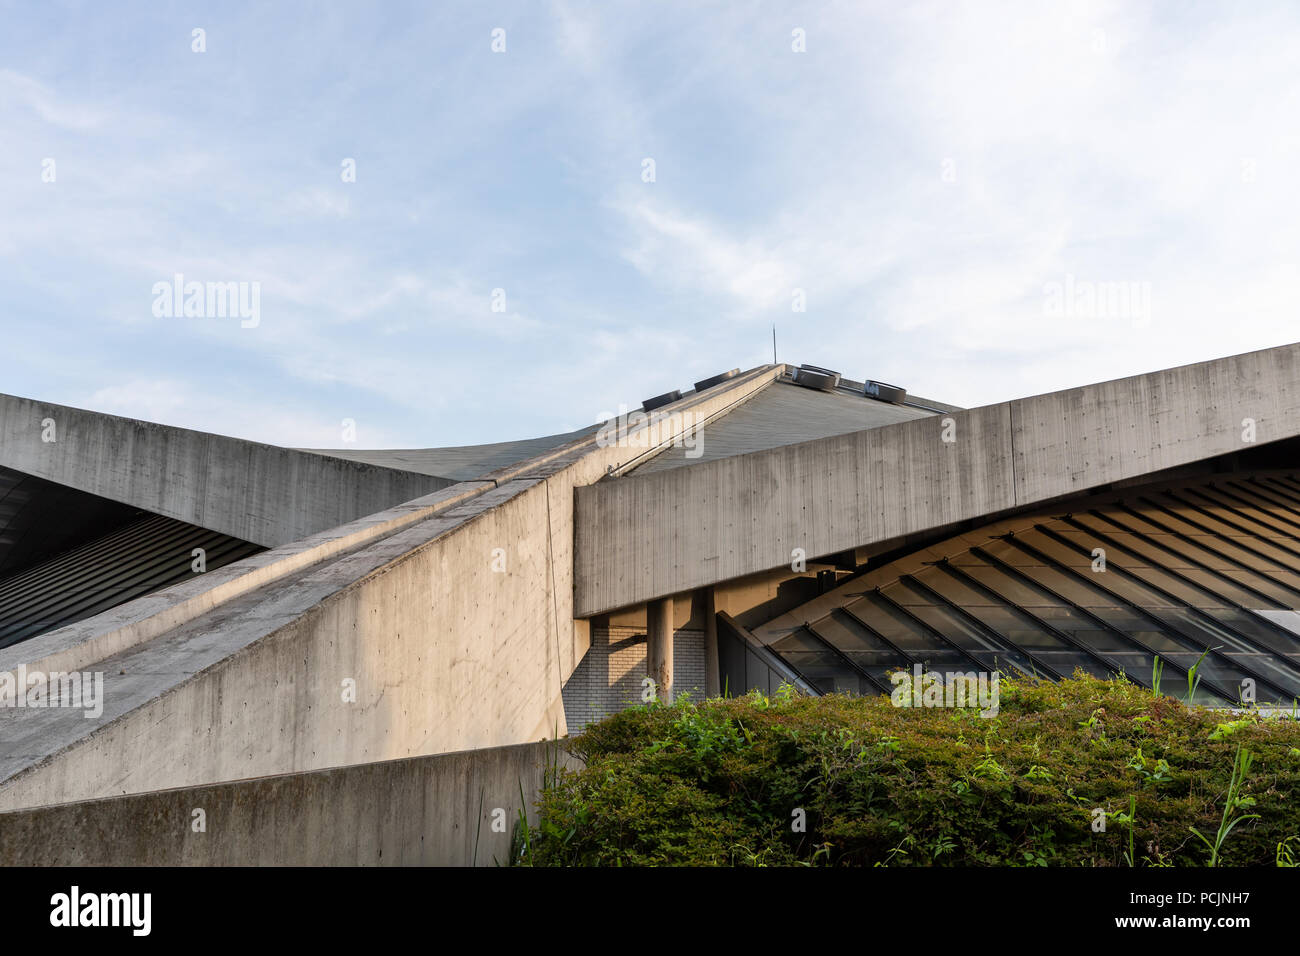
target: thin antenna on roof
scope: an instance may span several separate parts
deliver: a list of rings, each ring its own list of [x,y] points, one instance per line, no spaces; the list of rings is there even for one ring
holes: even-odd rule
[[[773,324],[773,363],[774,365],[778,364],[777,359],[776,332],[776,327],[774,322]]]

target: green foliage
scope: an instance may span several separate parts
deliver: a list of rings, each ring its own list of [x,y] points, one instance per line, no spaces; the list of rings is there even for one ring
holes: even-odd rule
[[[1223,713],[1152,694],[1122,680],[1104,681],[1080,673],[1061,683],[1002,679],[998,716],[984,719],[974,709],[894,708],[887,697],[800,697],[790,692],[632,708],[590,727],[567,746],[587,763],[581,771],[559,770],[539,801],[539,822],[521,841],[521,862],[531,865],[976,865],[1049,866],[1284,865],[1292,860],[1300,815],[1300,723],[1249,713],[1224,721]],[[1094,830],[1098,816],[1110,825]]]
[[[1281,867],[1292,868],[1298,865],[1295,858],[1296,851],[1291,846],[1291,840],[1294,839],[1300,841],[1300,837],[1289,837],[1278,844],[1276,854],[1276,866]]]
[[[1199,673],[1204,658],[1209,654],[1211,648],[1207,647],[1202,653],[1196,662],[1187,672],[1187,693],[1185,701],[1189,706],[1193,705],[1195,701],[1195,695],[1201,680]]]
[[[1254,806],[1256,801],[1251,797],[1243,795],[1243,787],[1252,767],[1254,755],[1239,743],[1234,758],[1232,775],[1230,779],[1220,824],[1213,842],[1193,826],[1188,828],[1212,851],[1208,866],[1217,866],[1225,839],[1239,823],[1260,818],[1258,814],[1244,814],[1239,811]]]

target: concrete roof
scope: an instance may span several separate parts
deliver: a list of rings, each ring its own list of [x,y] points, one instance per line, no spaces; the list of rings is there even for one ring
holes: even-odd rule
[[[634,474],[645,475],[703,462],[930,416],[935,412],[920,408],[878,401],[843,390],[827,392],[803,387],[783,379],[772,384],[721,418],[701,427],[696,448],[672,447],[635,469]]]
[[[865,398],[861,393],[862,383],[844,378],[845,387],[832,392],[803,388],[784,378],[699,429],[701,454],[689,458],[685,446],[675,446],[634,468],[628,473],[647,474],[696,463],[925,417],[939,411],[960,411],[959,407],[909,395],[906,406]],[[601,422],[571,432],[514,441],[465,446],[401,449],[304,448],[294,450],[457,481],[473,480],[595,433],[601,426]],[[691,400],[697,393],[690,389],[682,389],[683,401]]]
[[[315,454],[425,475],[460,481],[472,480],[500,468],[520,462],[595,432],[600,425],[594,424],[572,432],[514,441],[455,447],[411,449],[295,449]]]

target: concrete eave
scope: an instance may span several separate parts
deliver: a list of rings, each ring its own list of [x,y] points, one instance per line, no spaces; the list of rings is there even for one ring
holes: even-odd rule
[[[1300,436],[1300,345],[1293,344],[973,409],[710,461],[652,474],[635,474],[577,489],[575,524],[575,616],[588,617],[743,576],[790,566],[796,548],[809,559],[900,538],[1250,448],[1246,421],[1251,423],[1255,445]]]

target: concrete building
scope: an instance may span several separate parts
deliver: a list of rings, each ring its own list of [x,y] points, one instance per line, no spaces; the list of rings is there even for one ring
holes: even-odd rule
[[[887,691],[896,670],[1021,672],[1051,679],[1081,669],[1149,684],[1157,656],[1178,679],[1196,666],[1205,703],[1290,703],[1300,692],[1300,344],[968,410],[818,367],[777,365],[728,372],[646,401],[642,409],[574,433],[475,447],[378,451],[281,448],[0,395],[0,863],[25,859],[33,835],[77,827],[80,862],[109,862],[128,829],[154,834],[126,855],[134,862],[264,861],[263,818],[238,814],[241,800],[258,799],[320,840],[344,813],[376,814],[374,835],[311,862],[489,862],[509,851],[496,824],[523,811],[507,777],[532,794],[554,752],[517,746],[563,735],[650,694],[705,696],[792,684],[807,693]],[[193,803],[230,809],[205,846],[143,821],[180,820]],[[425,820],[435,785],[451,831],[387,826],[394,814]],[[400,788],[381,802],[349,798],[350,788]]]

